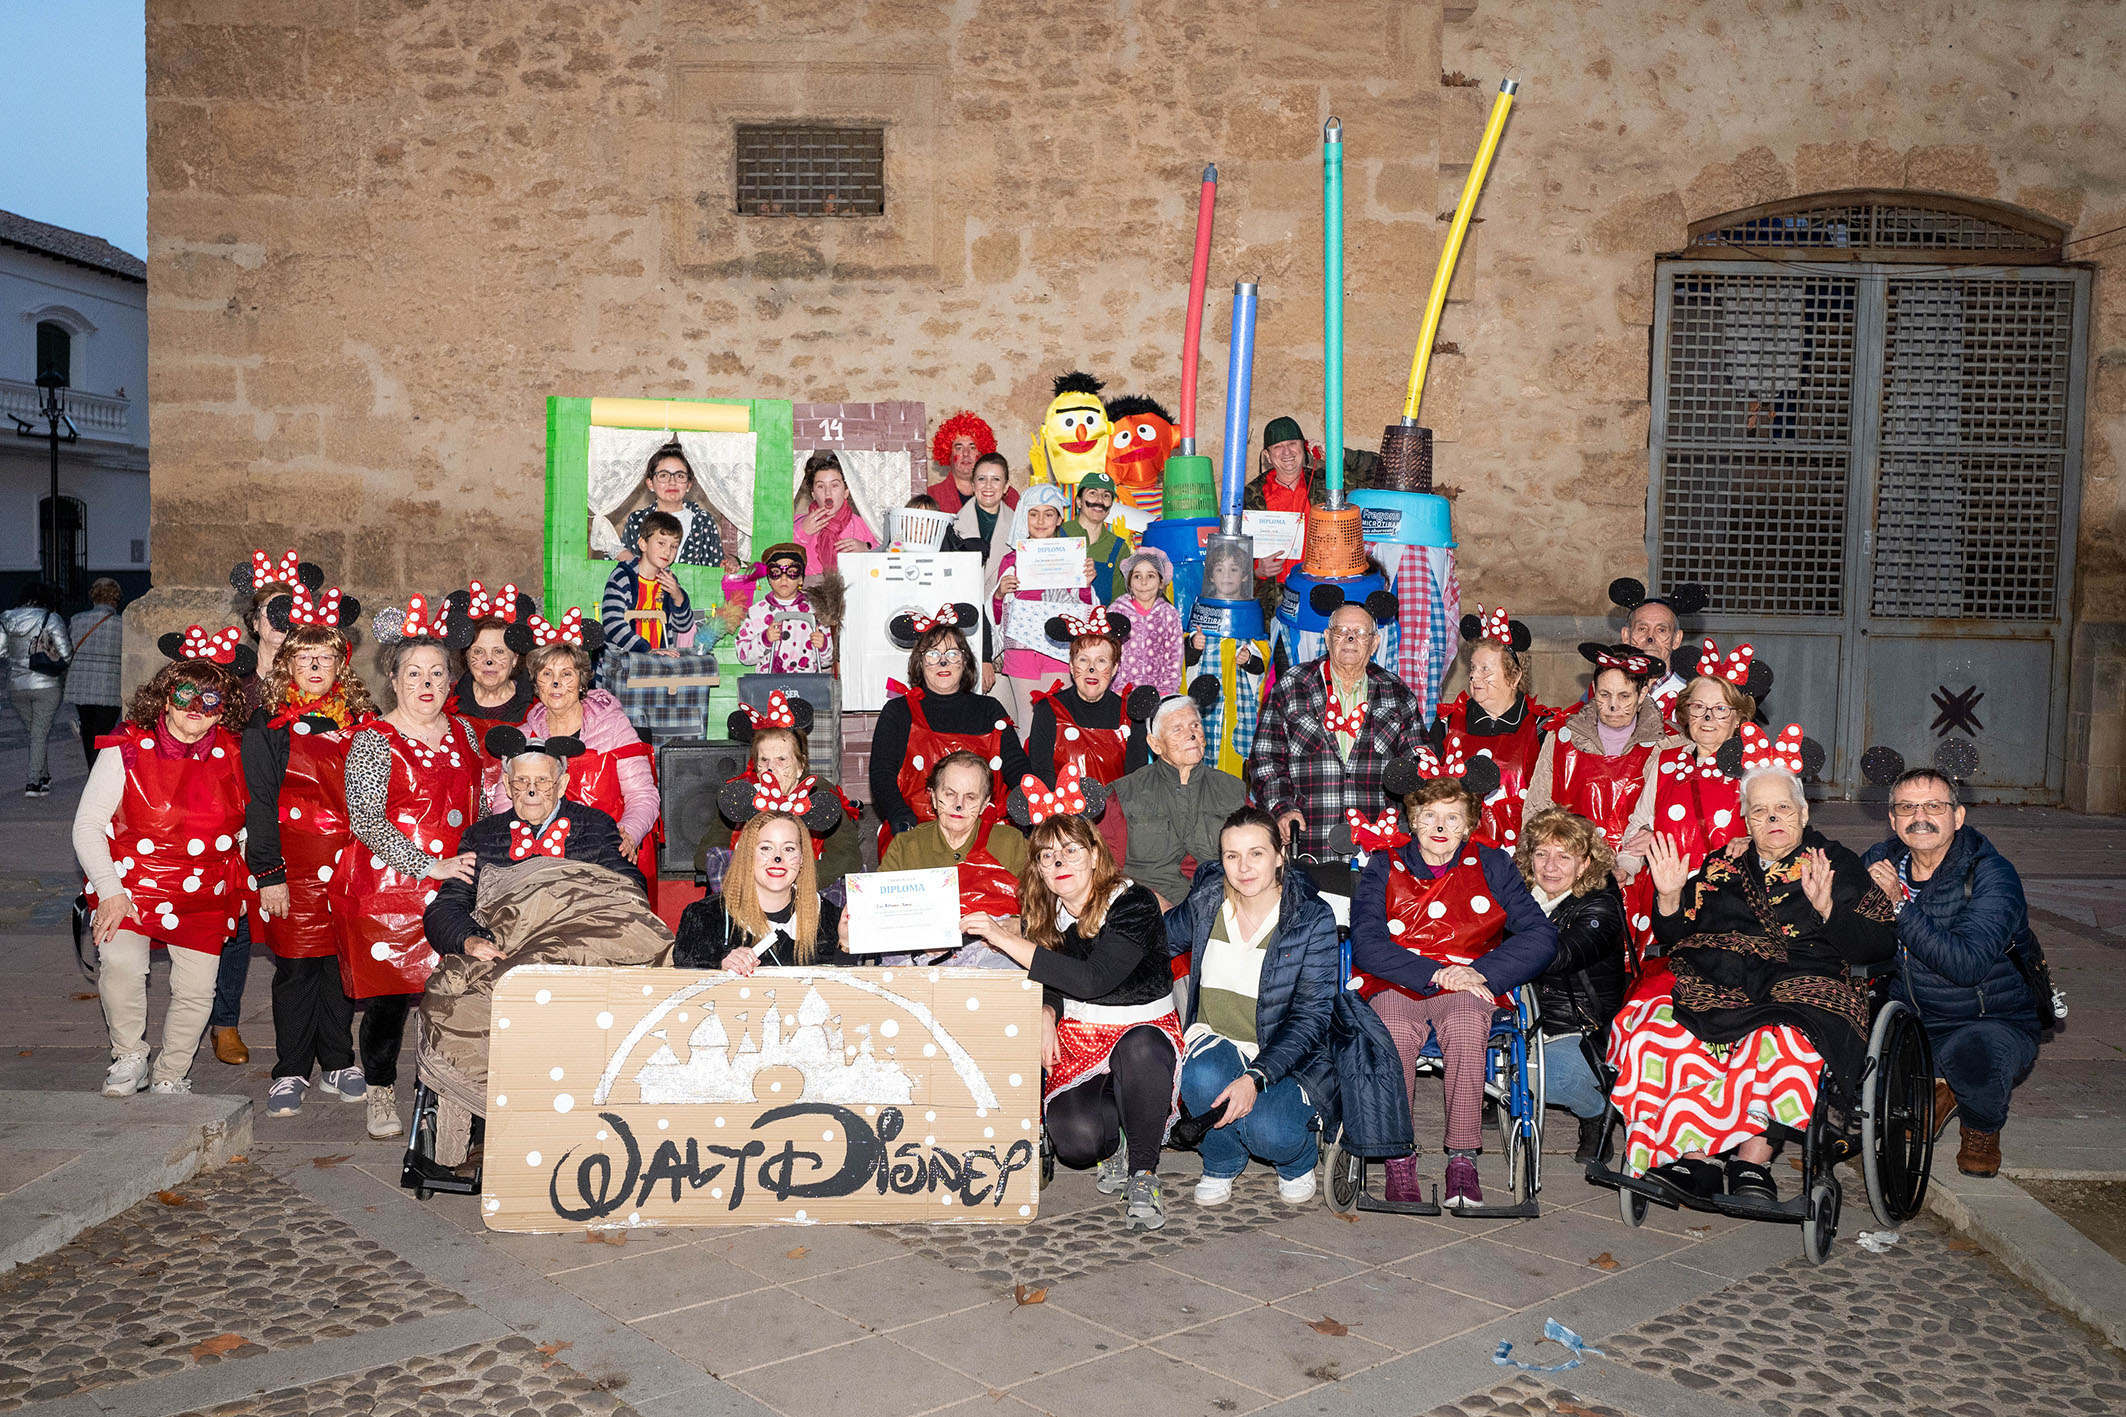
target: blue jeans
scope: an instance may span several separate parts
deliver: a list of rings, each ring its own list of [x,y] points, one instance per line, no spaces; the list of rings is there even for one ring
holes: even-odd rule
[[[1955,1091],[1960,1121],[1972,1131],[1999,1132],[2007,1120],[2012,1089],[2031,1071],[2038,1049],[2037,1037],[2023,1028],[1998,1020],[1980,1019],[1958,1024],[1927,1028],[1938,1072]]]
[[[1543,1080],[1547,1105],[1561,1107],[1583,1120],[1601,1117],[1607,1097],[1586,1059],[1578,1034],[1544,1038],[1542,1045]]]
[[[209,1021],[209,1027],[223,1028],[236,1027],[239,1022],[252,951],[248,913],[239,915],[236,935],[221,951],[213,1006]]]
[[[1260,1095],[1246,1118],[1208,1131],[1199,1147],[1205,1177],[1230,1179],[1243,1173],[1252,1155],[1272,1165],[1282,1179],[1295,1179],[1315,1169],[1318,1148],[1311,1128],[1316,1109],[1296,1076],[1286,1076]],[[1209,1034],[1191,1045],[1182,1064],[1181,1091],[1183,1102],[1193,1115],[1209,1112],[1221,1092],[1244,1071],[1245,1063],[1232,1041]]]

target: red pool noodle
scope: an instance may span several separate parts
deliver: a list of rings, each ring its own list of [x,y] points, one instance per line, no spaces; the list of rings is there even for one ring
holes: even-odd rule
[[[1203,174],[1185,330],[1177,438],[1190,451],[1194,450],[1198,361],[1216,193],[1217,175],[1215,165],[1207,165]]]

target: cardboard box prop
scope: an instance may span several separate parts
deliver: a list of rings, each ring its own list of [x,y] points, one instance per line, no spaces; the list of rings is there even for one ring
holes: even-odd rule
[[[847,607],[841,654],[843,711],[877,711],[891,698],[886,681],[906,679],[908,651],[893,644],[887,629],[894,616],[910,612],[929,614],[946,604],[972,604],[988,612],[981,558],[977,552],[846,553],[838,559],[847,587]],[[977,654],[981,648],[978,630],[968,636]]]
[[[746,978],[718,971],[526,965],[503,976],[493,998],[482,1212],[491,1229],[528,1233],[643,1226],[909,1221],[1023,1223],[1038,1214],[1039,1188],[1041,990],[1016,971],[965,969],[763,969]]]

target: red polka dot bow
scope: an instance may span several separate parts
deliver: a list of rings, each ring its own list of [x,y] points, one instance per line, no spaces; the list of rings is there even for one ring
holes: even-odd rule
[[[468,619],[496,618],[513,625],[517,620],[518,588],[514,583],[505,583],[498,596],[490,596],[482,582],[475,580],[469,583]]]
[[[1346,808],[1345,814],[1354,842],[1360,849],[1368,852],[1392,850],[1412,840],[1411,836],[1401,829],[1398,810],[1390,807],[1375,821],[1369,822],[1356,808]]]
[[[741,705],[755,730],[766,728],[795,728],[795,717],[785,692],[779,689],[771,692],[765,710],[758,710],[749,705]]]
[[[339,627],[340,621],[341,589],[334,586],[313,595],[309,588],[299,582],[294,587],[288,616],[290,625],[309,625],[329,627]]]
[[[195,624],[188,627],[183,637],[178,658],[190,660],[203,660],[222,665],[232,665],[236,656],[236,651],[242,640],[242,631],[233,625],[211,634]]]
[[[253,551],[252,562],[253,591],[275,584],[301,585],[300,559],[296,550],[290,548],[277,564],[273,562],[266,551],[259,549]]]
[[[1805,770],[1802,754],[1803,730],[1799,724],[1789,724],[1773,738],[1767,738],[1763,730],[1753,723],[1745,723],[1738,732],[1742,745],[1742,766],[1745,771],[1769,767],[1781,768],[1798,776]]]
[[[440,641],[445,638],[448,604],[438,606],[432,616],[424,596],[414,595],[409,597],[400,636],[407,640],[422,639]]]
[[[911,616],[911,625],[914,632],[919,635],[940,627],[957,628],[959,621],[958,613],[954,605],[949,603],[940,606],[934,615],[928,616],[918,613]]]
[[[1647,675],[1652,672],[1653,662],[1649,656],[1638,653],[1623,653],[1604,648],[1593,659],[1598,671],[1608,669],[1617,669],[1632,675]]]
[[[1419,773],[1424,778],[1431,779],[1463,776],[1467,771],[1467,756],[1462,737],[1457,734],[1450,734],[1442,752],[1437,753],[1428,745],[1420,745],[1415,755],[1415,759]]]
[[[535,648],[560,643],[580,647],[584,645],[583,613],[580,608],[570,607],[557,622],[549,622],[535,612],[530,614],[529,621]]]
[[[1069,639],[1084,636],[1103,636],[1113,633],[1113,628],[1104,607],[1096,606],[1083,613],[1066,612],[1062,615]]]
[[[1487,611],[1480,602],[1476,611],[1480,626],[1478,639],[1491,640],[1512,648],[1512,639],[1508,610],[1502,605]]]
[[[802,817],[809,811],[816,777],[808,776],[799,781],[794,788],[784,791],[771,771],[762,771],[756,781],[752,804],[755,812],[766,811],[779,812]]]
[[[542,833],[536,833],[532,827],[521,820],[511,820],[510,860],[521,861],[535,855],[543,855],[556,858],[563,858],[571,824],[567,818],[558,818]]]
[[[1747,685],[1754,653],[1753,645],[1746,643],[1738,644],[1723,660],[1713,639],[1707,638],[1702,641],[1702,651],[1697,667],[1697,674],[1718,678],[1740,687]]]
[[[1059,771],[1055,787],[1051,789],[1036,776],[1029,774],[1022,778],[1020,789],[1025,799],[1029,824],[1037,824],[1051,817],[1070,815],[1083,815],[1089,808],[1083,789],[1083,769],[1075,760]]]
[[[1346,732],[1356,738],[1367,719],[1369,704],[1363,702],[1346,713],[1332,696],[1325,710],[1323,718],[1323,730],[1331,736]]]

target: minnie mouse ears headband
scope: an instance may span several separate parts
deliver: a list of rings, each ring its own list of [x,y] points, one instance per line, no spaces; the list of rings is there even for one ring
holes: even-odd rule
[[[204,661],[232,671],[240,678],[247,678],[257,669],[256,651],[243,642],[243,631],[232,625],[211,633],[196,624],[181,632],[168,632],[158,639],[158,648],[167,658],[175,662]]]
[[[1501,781],[1497,765],[1487,753],[1469,754],[1460,734],[1450,734],[1443,751],[1435,752],[1431,747],[1420,747],[1415,755],[1392,760],[1383,771],[1382,786],[1387,795],[1400,799],[1416,791],[1427,781],[1445,778],[1457,780],[1469,792],[1481,801],[1499,789]]]
[[[301,561],[295,549],[290,549],[276,562],[265,550],[254,550],[250,560],[233,567],[228,578],[233,589],[248,597],[270,585],[306,586],[314,590],[323,585],[323,570],[314,564]]]
[[[1789,724],[1775,735],[1768,735],[1754,723],[1744,723],[1734,736],[1721,745],[1715,756],[1716,765],[1730,778],[1739,778],[1747,772],[1762,768],[1778,768],[1805,780],[1816,777],[1827,759],[1827,752],[1821,744],[1805,736],[1799,723]]]
[[[1663,595],[1649,595],[1644,584],[1636,579],[1620,578],[1611,582],[1609,592],[1612,602],[1629,613],[1646,604],[1665,605],[1678,617],[1694,614],[1705,608],[1710,597],[1704,586],[1693,582],[1680,583]]]
[[[1595,667],[1598,674],[1604,670],[1615,669],[1641,681],[1652,678],[1666,667],[1661,660],[1625,644],[1605,645],[1594,642],[1583,642],[1577,647],[1582,656]]]
[[[1119,645],[1127,642],[1131,632],[1131,623],[1125,618],[1108,614],[1105,607],[1095,606],[1081,612],[1070,612],[1050,618],[1043,627],[1051,641],[1066,642],[1088,636],[1104,637]]]
[[[276,596],[266,605],[265,616],[269,623],[284,633],[295,626],[308,625],[336,628],[352,625],[360,617],[361,605],[357,599],[334,587],[313,594],[312,587],[298,582],[291,595]]]
[[[1326,583],[1315,585],[1309,593],[1309,605],[1315,613],[1326,616],[1347,605],[1354,605],[1366,610],[1378,625],[1385,624],[1397,618],[1398,608],[1395,596],[1387,590],[1376,590],[1360,601],[1349,600],[1341,586]]]
[[[502,620],[504,626],[528,622],[536,609],[536,603],[529,595],[522,593],[514,583],[507,583],[492,593],[479,580],[471,581],[468,589],[451,592],[444,601],[453,616],[469,623],[491,618]]]
[[[448,602],[432,608],[424,596],[413,595],[403,609],[388,607],[377,612],[372,619],[372,630],[379,643],[388,645],[406,641],[429,643],[448,649],[462,649],[471,643],[471,622],[451,614]]]
[[[484,736],[483,743],[489,755],[503,761],[529,753],[543,754],[564,763],[586,751],[585,745],[577,737],[558,735],[541,740],[529,739],[519,726],[503,724],[492,727]]]
[[[1011,822],[1022,828],[1029,828],[1053,817],[1077,816],[1092,820],[1100,818],[1110,797],[1107,787],[1096,780],[1085,778],[1079,765],[1073,761],[1058,772],[1056,783],[1052,789],[1038,777],[1028,774],[1007,794],[1006,811]]]
[[[1747,643],[1739,644],[1723,658],[1714,640],[1705,637],[1693,672],[1698,676],[1716,678],[1734,685],[1753,698],[1761,700],[1772,686],[1774,677],[1770,665],[1755,659],[1754,647]]]
[[[1461,638],[1467,641],[1494,641],[1517,653],[1526,651],[1532,643],[1532,636],[1525,623],[1509,619],[1506,608],[1502,605],[1488,610],[1479,603],[1476,614],[1464,614],[1459,625]]]
[[[524,611],[524,618],[507,626],[504,633],[507,646],[520,655],[554,644],[565,644],[593,652],[603,647],[603,628],[595,621],[587,621],[581,608],[569,607],[556,622],[549,622],[534,611]]]
[[[979,612],[972,603],[944,604],[931,613],[905,612],[895,615],[888,623],[888,636],[899,649],[912,649],[922,635],[938,627],[952,628],[967,632],[980,624]]]
[[[730,779],[719,789],[717,799],[720,814],[733,826],[742,825],[760,812],[782,812],[798,817],[812,834],[819,835],[836,828],[843,816],[836,792],[822,787],[815,776],[807,776],[789,790],[783,789],[771,772],[763,772],[757,781],[740,778]]]
[[[1960,788],[1976,775],[1980,761],[1976,746],[1965,738],[1951,738],[1941,742],[1934,752],[1932,768]],[[1861,762],[1863,776],[1873,785],[1887,787],[1911,766],[1896,750],[1885,746],[1873,746],[1864,751]]]
[[[781,728],[803,735],[809,733],[815,720],[815,713],[809,702],[801,697],[791,696],[779,689],[770,693],[765,710],[743,704],[727,719],[727,736],[736,742],[749,743],[760,730]]]

